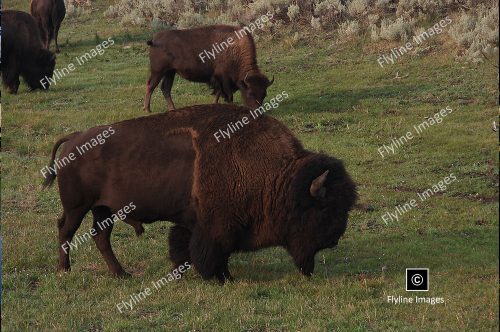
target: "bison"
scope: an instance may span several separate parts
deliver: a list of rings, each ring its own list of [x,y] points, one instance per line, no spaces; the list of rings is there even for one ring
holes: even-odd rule
[[[200,82],[209,84],[214,90],[216,104],[222,95],[227,102],[233,102],[233,92],[240,90],[244,104],[252,108],[260,107],[266,95],[266,90],[273,83],[274,79],[270,81],[266,76],[261,73],[257,65],[255,44],[253,38],[247,30],[232,26],[217,25],[191,29],[163,31],[159,32],[149,42],[150,76],[147,82],[144,104],[144,111],[150,112],[150,101],[152,93],[162,79],[161,89],[166,100],[168,109],[173,111],[175,107],[171,97],[171,90],[176,73],[190,81]]]
[[[59,269],[70,270],[69,250],[68,246],[88,211],[92,211],[95,232],[94,239],[112,274],[116,276],[127,275],[112,251],[110,237],[114,221],[127,218],[143,224],[165,219],[173,222],[169,235],[170,259],[176,267],[187,262],[192,263],[204,279],[216,278],[221,282],[232,278],[227,267],[231,253],[239,251],[252,251],[272,246],[282,246],[288,251],[301,273],[308,276],[313,273],[315,255],[319,250],[335,247],[346,228],[349,212],[357,197],[355,186],[340,160],[326,155],[305,150],[289,129],[273,118],[263,115],[255,120],[249,121],[228,139],[219,142],[213,135],[217,130],[246,117],[250,117],[248,108],[227,104],[213,104],[187,107],[176,111],[129,120],[74,133],[60,139],[53,148],[50,165],[55,168],[57,149],[64,143],[57,165],[75,154],[73,160],[46,176],[45,186],[49,186],[57,178],[63,211],[58,223],[59,233]],[[78,150],[106,132],[109,138],[80,155]],[[123,217],[115,218],[121,211]],[[106,219],[106,227],[101,227]]]
[[[45,49],[44,49],[36,23],[32,16],[25,12],[9,10],[2,11],[2,35],[1,44],[2,53],[1,66],[3,84],[7,87],[10,93],[16,94],[18,90],[20,83],[19,77],[22,76],[31,89],[48,89],[49,85],[44,85],[39,81],[45,78],[52,77],[55,66],[55,54]]]
[[[45,49],[50,49],[50,43],[54,38],[57,53],[61,52],[58,43],[58,33],[62,22],[65,17],[66,11],[64,0],[31,0],[30,9],[32,15],[35,19],[39,27]]]

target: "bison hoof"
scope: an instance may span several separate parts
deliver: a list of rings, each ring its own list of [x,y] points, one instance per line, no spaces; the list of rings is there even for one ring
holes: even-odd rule
[[[70,267],[60,266],[57,269],[57,274],[59,275],[63,275],[68,273],[72,270],[71,269]]]
[[[301,270],[301,272],[300,270],[301,274],[307,277],[312,277],[313,273],[312,271],[307,271]]]
[[[116,278],[125,279],[131,278],[132,276],[131,274],[123,270],[122,271],[116,272],[111,272],[111,275]]]
[[[227,281],[232,282],[234,281],[234,279],[231,274],[230,274],[229,271],[226,272],[219,274],[216,276],[219,283],[222,285]]]
[[[136,236],[139,236],[143,234],[145,230],[143,226],[141,225],[136,228],[135,229]]]

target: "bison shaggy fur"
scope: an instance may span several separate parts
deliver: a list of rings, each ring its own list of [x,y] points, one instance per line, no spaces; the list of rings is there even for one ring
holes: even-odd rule
[[[239,90],[245,105],[254,109],[261,105],[267,94],[267,89],[273,82],[260,72],[257,64],[255,44],[250,32],[244,29],[233,26],[215,25],[190,29],[160,31],[154,35],[153,39],[146,43],[151,46],[149,50],[150,66],[150,76],[147,82],[144,104],[144,110],[150,113],[150,103],[152,92],[162,80],[161,88],[169,110],[175,109],[171,96],[171,91],[174,80],[176,74],[190,81],[206,83],[214,90],[216,104],[222,95],[227,102],[233,102],[233,93]],[[214,50],[215,45],[226,45],[222,47],[218,46],[219,53]],[[210,57],[208,52],[212,52]]]
[[[55,55],[43,47],[38,28],[32,16],[25,12],[9,10],[2,11],[2,42],[1,67],[3,84],[7,87],[10,93],[16,94],[20,84],[19,76],[23,77],[26,82],[31,89],[48,89],[48,84],[44,85],[39,81],[45,77],[52,77],[55,66]]]
[[[231,277],[227,266],[232,252],[251,251],[273,246],[283,246],[290,254],[299,270],[307,276],[313,273],[315,255],[319,250],[335,247],[346,228],[349,212],[356,200],[356,187],[339,159],[306,150],[285,125],[266,115],[251,121],[231,137],[218,143],[212,133],[245,116],[250,117],[248,108],[222,104],[192,106],[171,112],[129,120],[68,135],[57,142],[52,153],[52,166],[59,146],[64,143],[60,158],[64,158],[81,146],[112,127],[114,134],[57,171],[60,196],[64,211],[59,223],[60,269],[70,269],[69,252],[62,250],[63,243],[72,239],[86,213],[90,210],[94,217],[94,229],[103,220],[132,202],[136,208],[126,216],[136,222],[149,223],[159,220],[168,220],[174,223],[169,235],[170,257],[176,267],[188,261],[192,263],[204,279],[216,277],[221,282]],[[112,273],[118,275],[126,274],[112,251],[110,243],[111,226],[99,232],[94,238]],[[55,175],[50,175],[46,180],[47,186],[54,180]]]
[[[38,25],[41,35],[42,40],[46,49],[49,49],[51,41],[55,40],[56,52],[59,53],[60,49],[58,43],[58,35],[61,24],[66,14],[66,10],[64,0],[31,0],[30,10]]]

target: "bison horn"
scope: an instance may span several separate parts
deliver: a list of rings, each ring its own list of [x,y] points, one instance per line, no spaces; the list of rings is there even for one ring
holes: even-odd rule
[[[270,82],[269,80],[268,86],[271,86],[274,82],[274,74],[272,78]]]
[[[243,81],[247,87],[249,85],[247,81],[248,73],[249,72],[247,72]]]
[[[324,184],[326,180],[329,170],[326,170],[325,172],[312,181],[310,188],[310,193],[313,197],[318,198],[323,198],[325,197],[326,189],[324,188]]]

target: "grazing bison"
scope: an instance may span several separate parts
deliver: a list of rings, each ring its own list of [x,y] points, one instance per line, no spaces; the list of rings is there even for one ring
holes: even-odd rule
[[[58,43],[58,33],[62,22],[66,14],[66,10],[64,0],[31,0],[30,10],[38,25],[45,48],[49,49],[52,39],[54,39],[56,47],[56,52],[59,53],[60,49]]]
[[[176,73],[188,80],[197,82],[208,83],[214,90],[216,104],[221,94],[227,102],[233,102],[233,92],[240,90],[244,104],[252,108],[260,107],[266,95],[266,90],[274,82],[261,73],[257,65],[255,45],[252,36],[244,29],[232,26],[217,25],[192,29],[163,31],[157,33],[152,40],[147,42],[150,47],[149,53],[151,73],[147,83],[144,105],[144,110],[150,113],[150,104],[151,94],[163,78],[161,88],[169,110],[175,109],[171,96],[171,90]]]
[[[191,261],[204,279],[215,277],[222,282],[231,277],[228,270],[228,261],[231,253],[238,251],[252,251],[271,246],[282,246],[290,253],[296,265],[305,276],[313,274],[315,254],[320,250],[336,246],[346,227],[349,212],[356,199],[355,187],[341,161],[323,154],[307,151],[286,127],[271,117],[263,116],[249,122],[229,138],[218,143],[214,136],[215,132],[250,115],[247,108],[230,105],[211,104],[188,107],[172,112],[129,120],[68,135],[57,142],[52,151],[51,167],[55,166],[55,156],[60,145],[64,143],[57,165],[77,153],[74,159],[58,169],[57,174],[60,196],[64,211],[59,221],[59,269],[70,269],[69,244],[89,209],[94,216],[95,241],[113,275],[126,275],[111,249],[110,236],[116,215],[122,213],[122,220],[126,218],[145,223],[168,219],[174,223],[169,235],[170,257],[176,267]],[[106,141],[78,156],[77,151],[108,130],[115,132]],[[52,172],[46,179],[45,186],[50,185],[56,177]],[[128,215],[123,215],[124,207],[128,208]],[[107,227],[100,227],[108,219]]]
[[[10,93],[16,94],[20,83],[19,77],[22,76],[31,89],[48,89],[49,85],[44,85],[39,81],[46,77],[52,77],[55,65],[55,55],[48,50],[44,49],[37,26],[32,16],[25,12],[8,10],[2,11],[2,33],[1,46],[2,52],[1,67],[3,84],[7,87]]]

